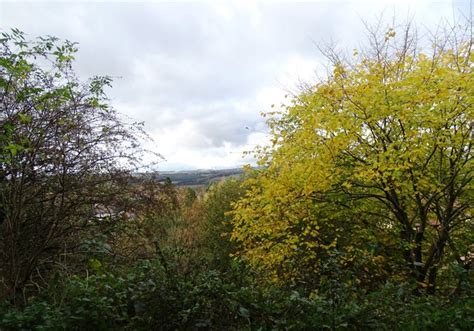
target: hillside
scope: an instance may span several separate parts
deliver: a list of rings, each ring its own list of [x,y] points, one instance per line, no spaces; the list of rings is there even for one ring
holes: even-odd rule
[[[242,168],[234,168],[232,169],[208,170],[198,170],[176,171],[171,171],[159,172],[157,175],[153,174],[160,182],[165,181],[168,177],[176,186],[207,186],[212,183],[219,181],[226,178],[233,177],[237,177],[242,176],[243,172]]]

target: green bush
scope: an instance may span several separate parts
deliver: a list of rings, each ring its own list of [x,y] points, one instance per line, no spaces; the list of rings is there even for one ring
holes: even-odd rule
[[[376,291],[364,294],[334,278],[317,292],[307,293],[302,289],[283,289],[254,283],[244,268],[238,266],[226,273],[210,271],[184,275],[167,272],[157,261],[141,261],[136,267],[110,272],[98,270],[94,275],[69,277],[54,284],[20,310],[6,303],[0,306],[0,330],[173,330],[177,329],[234,330],[271,330],[275,329],[304,330],[472,330],[474,323],[474,299],[466,292],[454,301],[435,296],[415,297],[410,287],[400,285],[386,284]]]

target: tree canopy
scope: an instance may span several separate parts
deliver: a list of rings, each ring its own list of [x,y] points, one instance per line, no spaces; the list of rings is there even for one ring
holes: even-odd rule
[[[308,281],[315,278],[325,259],[335,250],[343,254],[338,263],[342,266],[361,262],[362,278],[384,275],[390,270],[392,275],[417,282],[420,288],[428,287],[428,292],[433,292],[440,271],[447,273],[453,261],[463,266],[469,264],[467,256],[472,253],[472,178],[473,97],[474,91],[472,37],[468,29],[455,28],[442,36],[434,36],[431,49],[419,49],[414,32],[408,27],[400,32],[390,29],[384,33],[369,30],[370,48],[356,51],[349,60],[331,49],[325,53],[331,61],[333,69],[327,78],[295,96],[290,105],[274,113],[269,122],[272,132],[273,148],[259,152],[260,163],[265,168],[247,182],[249,192],[238,204],[234,214],[234,240],[241,245],[241,255],[279,282]]]
[[[106,216],[110,218],[120,212],[117,192],[123,192],[124,176],[139,163],[141,149],[137,143],[142,133],[140,126],[125,124],[108,104],[104,89],[112,83],[110,77],[95,77],[86,82],[79,81],[73,70],[72,65],[77,48],[75,43],[59,40],[53,37],[42,37],[30,42],[20,30],[0,34],[0,297],[9,296],[17,291],[21,291],[34,272],[39,275],[53,263],[58,252],[64,252],[75,247],[78,233]]]

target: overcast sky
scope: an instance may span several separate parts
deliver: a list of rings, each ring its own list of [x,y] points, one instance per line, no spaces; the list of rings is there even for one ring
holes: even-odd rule
[[[242,152],[266,141],[266,125],[259,113],[271,110],[271,104],[280,104],[288,90],[295,91],[300,82],[313,82],[328,62],[318,53],[316,44],[333,41],[341,48],[351,50],[364,41],[364,27],[361,20],[373,21],[383,12],[388,21],[395,15],[402,21],[410,17],[421,27],[433,27],[441,18],[450,19],[468,11],[470,0],[429,0],[318,1],[292,2],[270,1],[209,1],[205,2],[123,1],[0,1],[0,29],[5,30],[16,27],[33,37],[47,34],[78,42],[80,49],[75,66],[76,71],[83,79],[95,75],[110,75],[114,77],[114,87],[108,93],[115,108],[135,120],[145,122],[147,130],[155,141],[147,147],[165,156],[166,161],[159,163],[158,170],[207,169],[235,167],[253,161],[242,157]]]

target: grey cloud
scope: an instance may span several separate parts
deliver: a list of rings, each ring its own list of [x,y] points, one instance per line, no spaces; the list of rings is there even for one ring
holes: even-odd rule
[[[325,63],[314,42],[334,40],[348,48],[354,47],[365,38],[361,18],[372,19],[383,10],[394,10],[404,18],[411,5],[385,4],[375,1],[280,2],[274,3],[243,2],[207,3],[183,2],[89,2],[85,3],[37,2],[0,2],[0,28],[18,27],[33,36],[49,34],[79,42],[80,48],[75,68],[83,79],[95,74],[116,76],[114,87],[109,93],[113,104],[117,109],[138,120],[146,122],[146,127],[153,134],[183,130],[184,122],[192,126],[193,136],[182,140],[183,146],[172,146],[183,155],[193,148],[204,157],[211,156],[225,158],[224,146],[231,145],[236,151],[244,148],[250,133],[266,129],[258,112],[268,109],[272,101],[256,102],[258,95],[265,88],[278,86],[292,88],[295,82],[280,78],[288,63],[294,58]],[[432,3],[412,9],[416,20],[426,25],[431,25],[451,9],[451,1]],[[169,164],[175,166],[193,168],[191,159],[186,167],[180,160]],[[178,142],[157,141],[159,153],[160,147]],[[463,1],[456,0],[454,6],[465,8]]]

